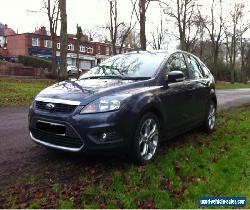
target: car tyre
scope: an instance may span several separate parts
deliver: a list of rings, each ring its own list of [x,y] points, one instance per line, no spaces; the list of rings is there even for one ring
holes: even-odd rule
[[[208,110],[204,124],[204,128],[206,132],[210,134],[211,133],[215,131],[216,129],[216,106],[214,102],[212,100],[209,104]]]
[[[158,152],[159,148],[160,136],[160,124],[158,119],[156,115],[152,113],[148,113],[144,115],[143,116],[139,122],[135,132],[135,135],[134,140],[132,146],[132,153],[131,155],[134,162],[139,165],[145,165],[153,160]]]
[[[68,71],[68,74],[71,75],[71,71]]]

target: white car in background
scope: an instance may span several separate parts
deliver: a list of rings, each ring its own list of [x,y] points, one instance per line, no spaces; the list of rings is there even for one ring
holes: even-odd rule
[[[68,65],[67,68],[67,72],[69,75],[74,74],[78,74],[78,70],[76,66],[70,65]],[[80,72],[81,74],[81,70],[79,70]]]

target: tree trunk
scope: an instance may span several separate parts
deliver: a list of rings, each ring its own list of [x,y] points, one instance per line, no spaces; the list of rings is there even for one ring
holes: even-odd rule
[[[213,57],[214,64],[213,75],[215,79],[216,82],[218,78],[218,60],[219,50],[217,46],[214,51],[214,59]]]
[[[116,42],[114,41],[112,41],[112,49],[113,55],[114,55],[118,54],[116,52]]]
[[[140,10],[140,40],[141,48],[142,50],[146,50],[146,0],[140,0],[140,6],[139,4]]]
[[[57,68],[56,56],[57,46],[56,37],[53,33],[53,36],[51,33],[52,48],[52,74],[53,78],[56,78],[57,74],[56,70]]]
[[[67,79],[67,49],[68,45],[67,28],[67,19],[66,4],[66,0],[59,0],[60,13],[61,21],[61,30],[60,34],[61,36],[61,58],[60,69],[59,78],[60,80],[64,80]]]
[[[235,82],[235,72],[233,67],[231,65],[231,84],[234,84]]]

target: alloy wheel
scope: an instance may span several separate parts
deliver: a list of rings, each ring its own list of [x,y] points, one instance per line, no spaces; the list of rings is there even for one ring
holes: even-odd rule
[[[147,161],[151,159],[155,155],[158,144],[159,138],[159,130],[157,122],[152,118],[147,118],[143,123],[140,130],[140,134],[139,139],[140,137],[139,144],[139,148],[140,154],[143,159]]]
[[[210,130],[213,130],[215,128],[216,118],[216,110],[214,104],[211,104],[210,107],[208,117],[208,125]]]

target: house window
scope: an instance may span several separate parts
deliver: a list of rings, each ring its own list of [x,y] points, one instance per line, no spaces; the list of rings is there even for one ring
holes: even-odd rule
[[[88,47],[87,49],[87,53],[88,53],[92,54],[93,52],[93,48],[92,47]]]
[[[99,44],[97,48],[98,54],[101,54],[101,46]]]
[[[110,48],[108,47],[106,47],[106,55],[110,55]]]
[[[83,52],[84,54],[85,50],[85,46],[81,45],[80,46],[80,52]]]
[[[32,46],[36,47],[40,47],[40,39],[38,38],[34,38],[33,36],[32,41]]]
[[[59,50],[61,46],[61,44],[59,43],[57,43],[57,49]]]
[[[73,51],[74,51],[74,45],[73,44],[69,44],[68,46],[68,50]]]
[[[44,46],[48,48],[52,48],[52,41],[50,40],[45,40],[44,42]]]

